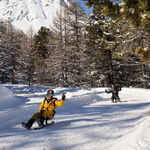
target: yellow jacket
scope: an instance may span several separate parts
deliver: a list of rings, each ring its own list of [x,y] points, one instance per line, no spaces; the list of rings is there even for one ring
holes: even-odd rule
[[[57,107],[60,107],[64,105],[64,100],[58,101],[57,98],[52,98],[54,99],[50,100],[47,98],[44,99],[46,100],[43,100],[39,108],[39,111],[43,110],[44,112],[48,112],[49,114],[54,115],[55,111],[56,106]]]

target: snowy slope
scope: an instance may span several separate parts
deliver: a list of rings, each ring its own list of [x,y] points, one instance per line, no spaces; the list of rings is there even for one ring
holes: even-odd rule
[[[123,88],[120,94],[122,102],[120,103],[111,103],[110,99],[111,95],[104,92],[105,88],[53,88],[55,92],[55,96],[59,99],[61,98],[61,93],[65,91],[67,92],[67,98],[64,106],[56,109],[56,114],[54,120],[56,124],[50,127],[39,130],[28,131],[21,127],[20,123],[23,121],[27,121],[32,115],[34,113],[38,111],[38,108],[49,87],[32,87],[21,85],[0,85],[0,102],[5,102],[6,106],[12,101],[14,105],[10,105],[11,107],[0,107],[0,150],[71,150],[140,150],[150,150],[150,116],[146,116],[146,112],[150,110],[150,90],[146,89]],[[9,100],[6,95],[6,93],[9,97]],[[37,124],[33,125],[37,127]]]
[[[65,3],[69,5],[69,1],[67,0],[16,0],[0,0],[0,19],[3,19],[9,21],[16,27],[19,29],[23,30],[26,33],[31,27],[35,30],[33,31],[38,31],[38,28],[39,30],[41,26],[45,26],[47,27],[51,26],[56,13],[56,10],[62,9],[61,6]]]

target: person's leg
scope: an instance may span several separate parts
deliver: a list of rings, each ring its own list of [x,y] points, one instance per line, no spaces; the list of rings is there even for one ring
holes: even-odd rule
[[[45,117],[42,116],[35,121],[37,122],[39,127],[43,126],[44,124]]]
[[[36,119],[40,118],[41,117],[41,113],[39,112],[37,113],[36,113],[30,118],[32,119],[28,119],[30,120],[26,123],[24,124],[29,128],[31,128]]]
[[[45,116],[46,126],[48,124],[48,120],[52,119],[54,116],[54,114],[52,114],[52,111],[45,111],[43,114],[44,118]]]
[[[117,101],[120,102],[121,102],[120,98],[121,97],[117,96]]]
[[[115,101],[114,96],[111,97],[112,103],[116,102]]]

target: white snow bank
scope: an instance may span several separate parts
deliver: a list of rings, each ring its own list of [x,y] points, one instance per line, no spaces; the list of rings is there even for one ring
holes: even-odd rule
[[[9,90],[9,89],[5,87],[1,84],[0,85],[0,110],[4,109],[13,108],[15,108],[13,107],[21,104],[23,103],[18,99],[16,99],[18,98],[14,96],[12,91]]]

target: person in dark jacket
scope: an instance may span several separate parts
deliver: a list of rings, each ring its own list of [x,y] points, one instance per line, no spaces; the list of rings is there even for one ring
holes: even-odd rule
[[[105,90],[106,93],[112,93],[111,99],[113,103],[117,102],[121,102],[120,99],[119,95],[119,91],[121,91],[121,87],[113,85],[112,84],[112,88],[109,90]]]

